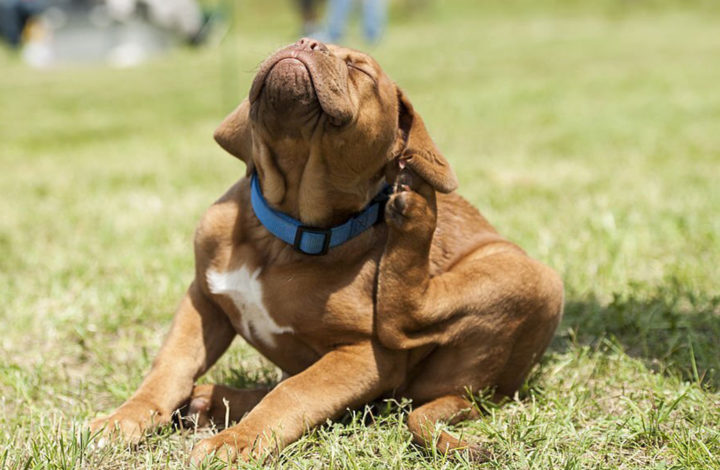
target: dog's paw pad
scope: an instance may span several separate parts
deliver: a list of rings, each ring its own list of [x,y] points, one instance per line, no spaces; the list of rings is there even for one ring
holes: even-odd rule
[[[189,415],[194,415],[198,414],[205,413],[205,414],[209,412],[211,405],[211,400],[205,397],[196,397],[191,400],[188,411]]]

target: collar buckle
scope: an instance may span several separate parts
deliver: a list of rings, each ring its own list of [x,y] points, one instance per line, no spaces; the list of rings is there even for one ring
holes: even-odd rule
[[[297,229],[292,247],[298,252],[306,255],[317,256],[325,255],[329,250],[332,233],[330,229],[325,229],[314,227],[304,226],[302,225],[297,227]],[[307,233],[318,235],[323,235],[322,247],[321,251],[312,253],[312,252],[303,251],[302,246],[303,234]]]

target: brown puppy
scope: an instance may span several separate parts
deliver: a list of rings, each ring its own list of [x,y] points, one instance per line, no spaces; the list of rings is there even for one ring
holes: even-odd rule
[[[432,434],[436,421],[454,422],[476,416],[466,392],[490,388],[503,395],[513,394],[545,350],[560,319],[563,302],[563,285],[554,271],[528,257],[520,248],[502,238],[470,204],[453,192],[457,184],[452,169],[432,141],[409,100],[371,57],[356,51],[304,39],[266,59],[255,79],[248,98],[219,126],[215,136],[220,145],[247,164],[248,176],[255,174],[268,206],[314,228],[339,226],[368,205],[388,181],[396,186],[386,206],[385,218],[319,257],[300,253],[261,224],[252,205],[250,177],[241,179],[207,211],[195,234],[196,274],[157,359],[138,391],[109,417],[95,420],[90,427],[133,440],[170,420],[173,412],[186,403],[201,423],[224,421],[227,399],[231,419],[240,423],[198,443],[192,454],[195,462],[216,451],[228,460],[258,456],[298,439],[309,428],[382,396],[409,397],[416,407],[407,420],[415,441],[447,451],[468,446],[446,433]],[[227,348],[238,333],[290,376],[271,390],[236,390],[220,385],[193,386]]]

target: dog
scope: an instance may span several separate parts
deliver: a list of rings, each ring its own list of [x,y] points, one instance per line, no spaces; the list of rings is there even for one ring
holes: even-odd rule
[[[361,52],[305,38],[272,54],[260,67],[247,98],[222,122],[214,135],[220,146],[246,164],[248,172],[206,211],[195,233],[195,275],[152,368],[136,392],[111,415],[92,421],[91,430],[136,442],[154,428],[170,422],[175,411],[184,406],[199,424],[223,423],[227,414],[236,424],[195,444],[191,457],[196,464],[212,454],[226,460],[261,458],[300,438],[306,430],[384,396],[411,398],[414,407],[406,421],[415,443],[448,452],[467,449],[474,458],[487,458],[486,450],[444,432],[434,432],[436,422],[453,423],[479,416],[470,394],[491,389],[497,398],[514,394],[545,351],[563,314],[563,285],[559,275],[498,234],[485,218],[456,192],[457,178],[408,98],[371,57]],[[223,385],[194,384],[217,360],[238,334],[288,375],[272,389],[237,390]]]

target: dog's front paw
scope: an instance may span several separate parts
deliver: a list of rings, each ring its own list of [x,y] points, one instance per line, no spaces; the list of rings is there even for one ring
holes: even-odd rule
[[[100,434],[97,444],[101,446],[110,440],[119,440],[132,444],[137,444],[145,435],[149,431],[170,421],[170,414],[159,411],[157,407],[144,402],[129,401],[108,416],[97,418],[90,422],[88,426],[92,434]]]
[[[202,440],[195,445],[191,454],[190,461],[192,465],[197,466],[212,459],[213,457],[227,463],[232,463],[238,460],[248,461],[255,458],[260,458],[265,452],[261,437],[257,436],[250,437],[241,432],[231,428],[210,437]]]
[[[391,230],[423,239],[430,239],[436,227],[436,210],[435,193],[432,187],[406,167],[399,174],[395,187],[395,191],[390,197],[387,203],[385,213],[387,222]]]

